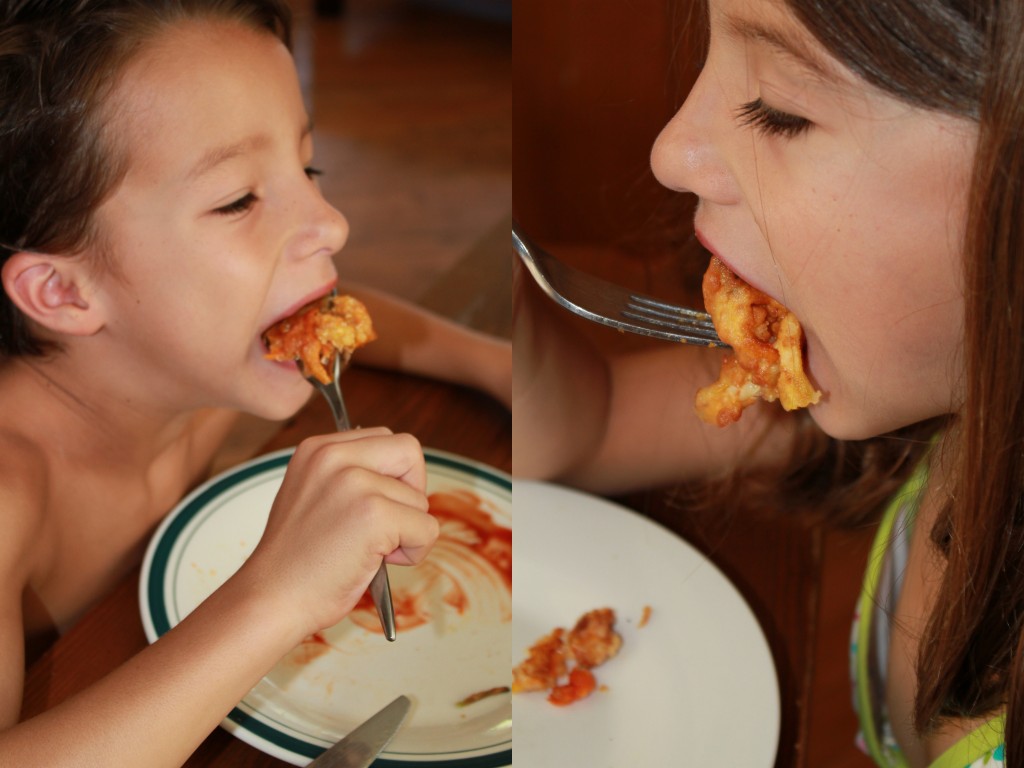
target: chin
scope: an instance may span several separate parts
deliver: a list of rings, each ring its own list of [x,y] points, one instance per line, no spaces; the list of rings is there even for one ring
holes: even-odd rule
[[[809,413],[818,426],[829,436],[838,440],[852,441],[869,439],[885,435],[930,418],[928,414],[906,415],[900,418],[879,408],[872,409],[870,405],[857,408],[843,408],[842,405],[822,400],[821,404],[811,407]]]
[[[250,414],[271,421],[280,421],[288,419],[294,416],[298,413],[308,400],[308,396],[300,401],[290,404],[284,401],[278,400],[272,404],[264,403],[261,407],[257,408],[248,409]]]
[[[890,430],[878,429],[856,421],[831,419],[827,417],[820,417],[812,411],[812,418],[825,434],[834,439],[847,441],[864,440],[883,434]]]
[[[246,398],[243,410],[257,417],[273,421],[279,421],[293,417],[309,400],[313,392],[311,386],[300,376],[293,372],[284,376],[272,376],[264,379],[265,385]]]

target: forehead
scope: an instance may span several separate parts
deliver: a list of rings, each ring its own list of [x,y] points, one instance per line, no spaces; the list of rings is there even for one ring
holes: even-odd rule
[[[724,40],[736,49],[747,53],[760,52],[777,61],[785,63],[790,72],[805,77],[806,81],[838,93],[857,96],[882,95],[879,90],[859,77],[832,55],[802,23],[784,0],[708,0],[712,40]]]
[[[212,20],[189,20],[171,26],[149,41],[125,68],[110,100],[108,130],[113,133],[115,148],[127,154],[129,173],[151,172],[187,174],[190,165],[207,152],[221,146],[280,131],[281,124],[306,125],[306,113],[294,64],[284,44],[271,34],[230,21]]]
[[[822,77],[829,77],[832,73],[832,63],[826,55],[783,3],[770,0],[743,0],[739,2],[725,2],[713,3],[713,20],[725,35],[733,39],[765,45]]]

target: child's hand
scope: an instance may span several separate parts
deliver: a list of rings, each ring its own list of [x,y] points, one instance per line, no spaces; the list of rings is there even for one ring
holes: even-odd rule
[[[319,436],[305,440],[295,452],[270,513],[266,531],[243,570],[247,570],[262,594],[271,592],[282,600],[281,610],[293,615],[307,634],[334,624],[350,611],[362,595],[382,561],[404,565],[419,563],[427,554],[438,536],[438,521],[427,512],[425,461],[419,443],[409,435],[395,435],[383,427]]]

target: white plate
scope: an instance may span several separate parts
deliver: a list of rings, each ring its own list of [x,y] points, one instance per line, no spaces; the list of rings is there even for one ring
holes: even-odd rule
[[[512,731],[510,694],[496,695],[462,708],[456,704],[470,694],[508,684],[511,668],[510,635],[511,613],[510,555],[500,564],[505,537],[511,546],[512,496],[510,477],[494,468],[443,452],[427,449],[428,487],[434,513],[458,506],[457,499],[497,528],[492,540],[499,555],[488,560],[473,545],[473,528],[442,516],[442,535],[427,561],[413,568],[389,567],[399,635],[393,644],[384,639],[375,611],[367,600],[338,625],[318,634],[284,658],[231,713],[221,725],[242,740],[293,765],[304,765],[401,692],[415,702],[405,725],[374,764],[375,768],[429,765],[433,768],[488,768],[511,765]],[[291,453],[291,449],[257,458],[212,479],[181,502],[156,531],[145,556],[140,585],[141,613],[146,634],[151,643],[181,620],[241,566],[258,542]],[[417,594],[424,609],[416,616],[407,609]],[[409,626],[410,614],[423,622]]]
[[[770,768],[775,762],[780,726],[779,689],[772,656],[760,626],[742,596],[712,563],[667,529],[619,505],[563,487],[543,483],[515,481],[517,513],[513,585],[513,663],[520,663],[531,644],[557,626],[569,628],[582,613],[601,606],[615,609],[624,643],[619,654],[594,671],[599,685],[608,687],[566,707],[551,706],[542,693],[522,693],[512,696],[518,764],[532,768],[620,768],[624,766],[734,766]],[[652,608],[647,626],[638,627],[646,605]]]

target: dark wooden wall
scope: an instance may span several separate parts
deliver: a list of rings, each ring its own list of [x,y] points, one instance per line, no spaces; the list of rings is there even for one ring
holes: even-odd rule
[[[650,148],[662,127],[681,104],[697,72],[701,53],[702,23],[691,0],[516,0],[513,31],[514,145],[513,168],[513,210],[524,230],[542,243],[613,249],[623,258],[643,261],[648,269],[661,270],[690,230],[690,196],[669,193],[658,184],[649,167]]]

